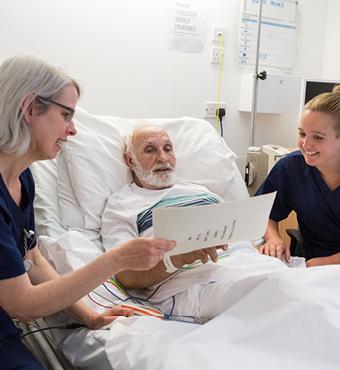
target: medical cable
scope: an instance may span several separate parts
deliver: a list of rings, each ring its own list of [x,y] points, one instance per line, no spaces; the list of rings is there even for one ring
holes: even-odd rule
[[[126,290],[118,280],[117,281],[113,275],[108,281],[107,279],[107,282],[113,285],[125,295],[126,295]]]
[[[107,281],[109,283],[114,286],[124,295],[124,299],[120,297],[119,297],[114,293],[104,284],[102,284],[107,291],[114,296],[124,302],[128,300],[130,300],[138,304],[143,304],[142,301],[148,301],[138,297],[135,297],[129,294],[128,291],[123,288],[121,284],[117,282],[117,280],[112,277],[111,279]]]
[[[187,323],[201,324],[199,320],[196,317],[192,316],[170,315],[172,316],[170,316],[166,315],[163,319],[163,320],[168,321],[173,321]]]
[[[169,277],[169,279],[167,279],[157,286],[153,292],[146,298],[146,300],[150,300],[158,291],[166,282],[181,272],[182,268],[181,266],[180,268]]]
[[[46,327],[33,330],[25,333],[21,335],[21,338],[23,338],[29,335],[39,332],[46,331],[46,330],[63,329],[72,330],[80,328],[85,327],[85,325],[78,323],[72,323],[70,324],[69,324],[57,326]]]
[[[105,300],[111,304],[111,306],[108,306],[101,303],[97,301],[89,294],[88,295],[89,299],[94,303],[101,307],[109,309],[112,308],[112,305],[118,305],[124,308],[127,308],[133,310],[136,315],[155,316],[153,317],[163,318],[164,314],[159,310],[153,306],[136,304],[127,304],[123,302],[123,304],[120,302],[114,302],[98,293],[94,291],[93,293],[95,294],[104,300]]]
[[[107,298],[103,296],[97,292],[93,291],[93,293],[111,304],[115,305],[119,305],[122,307],[130,309],[134,311],[135,315],[140,316],[149,316],[167,320],[182,322],[191,323],[199,323],[199,320],[195,316],[187,315],[173,315],[173,311],[175,306],[175,296],[172,297],[173,303],[169,314],[164,313],[159,309],[154,306],[149,305],[145,305],[129,304],[118,302],[113,302]],[[107,306],[97,301],[89,295],[90,300],[97,305],[104,308],[112,308],[112,306]]]
[[[149,305],[142,305],[144,304],[135,305],[119,304],[123,307],[129,308],[134,310],[138,316],[138,312],[139,313],[150,316],[154,316],[169,320],[174,320],[181,321],[173,315],[173,311],[175,307],[176,302],[175,300],[175,296],[172,296],[173,303],[169,314],[166,314],[161,311],[153,306],[153,304],[150,308],[150,304],[149,299],[143,300],[149,303]],[[192,320],[196,320],[196,318],[191,316],[180,316],[186,319],[182,321],[188,322],[188,319]],[[110,283],[117,287],[117,282],[114,278],[110,278]],[[122,286],[121,288],[129,299],[131,297],[127,291],[126,292]],[[155,294],[155,293],[160,287],[164,282],[159,285],[150,297]],[[111,291],[103,284],[106,289],[114,296],[118,297]],[[124,302],[128,301],[126,299]]]
[[[94,303],[101,307],[109,309],[113,307],[111,306],[107,306],[100,303],[94,300],[95,299],[91,297],[90,293],[87,294],[87,295],[90,300]],[[109,302],[112,303],[113,305],[113,302]]]

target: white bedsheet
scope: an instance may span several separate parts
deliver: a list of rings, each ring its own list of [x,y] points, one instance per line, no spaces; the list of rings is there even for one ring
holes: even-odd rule
[[[340,368],[340,363],[338,354],[340,339],[340,294],[339,290],[340,270],[338,266],[327,266],[308,269],[280,269],[276,272],[248,274],[245,278],[236,278],[235,283],[230,290],[230,297],[240,296],[223,314],[203,325],[167,322],[152,318],[146,318],[119,320],[112,327],[105,348],[110,362],[115,370],[171,370],[175,369],[216,370],[230,369],[235,370],[287,370],[336,370]],[[242,253],[237,258],[242,259]]]
[[[112,368],[116,370],[206,369],[213,370],[234,369],[253,369],[334,370],[339,369],[338,349],[340,341],[340,266],[327,266],[308,269],[304,268],[290,268],[276,259],[249,252],[247,245],[240,244],[230,248],[233,254],[223,260],[223,264],[229,268],[229,289],[227,294],[230,304],[225,312],[203,325],[170,321],[146,317],[121,318],[115,321],[109,330],[90,331],[83,329],[72,333],[60,334],[58,342],[62,340],[62,349],[71,362],[79,366],[90,366],[100,361],[102,370]],[[89,251],[97,256],[98,248],[90,248],[84,237],[72,230],[66,234],[55,244],[51,238],[45,238],[42,242],[51,254],[55,248],[65,259],[64,269],[73,262],[77,268],[81,262],[79,256],[86,262],[92,258]],[[68,253],[67,249],[70,244],[79,247],[76,254]]]

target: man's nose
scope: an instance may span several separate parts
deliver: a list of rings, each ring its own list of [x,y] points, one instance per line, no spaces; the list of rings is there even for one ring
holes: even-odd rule
[[[165,151],[161,150],[158,153],[158,155],[157,160],[163,162],[169,161],[168,160],[168,155]]]

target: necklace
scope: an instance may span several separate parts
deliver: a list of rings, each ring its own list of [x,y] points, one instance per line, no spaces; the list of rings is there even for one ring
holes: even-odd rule
[[[29,249],[32,245],[35,240],[35,235],[34,231],[30,230],[23,229],[23,237],[24,251],[25,253],[23,258],[23,262],[25,269],[26,272],[30,271],[33,266],[33,261],[27,257],[27,254]],[[28,244],[29,241],[29,246]]]

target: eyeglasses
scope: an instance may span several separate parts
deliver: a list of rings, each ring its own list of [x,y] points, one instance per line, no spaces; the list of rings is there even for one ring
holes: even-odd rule
[[[75,113],[75,111],[74,109],[70,107],[60,103],[54,100],[37,95],[36,98],[38,100],[43,103],[56,105],[57,106],[62,108],[68,112],[68,114],[64,116],[65,123],[69,123],[72,120]]]

